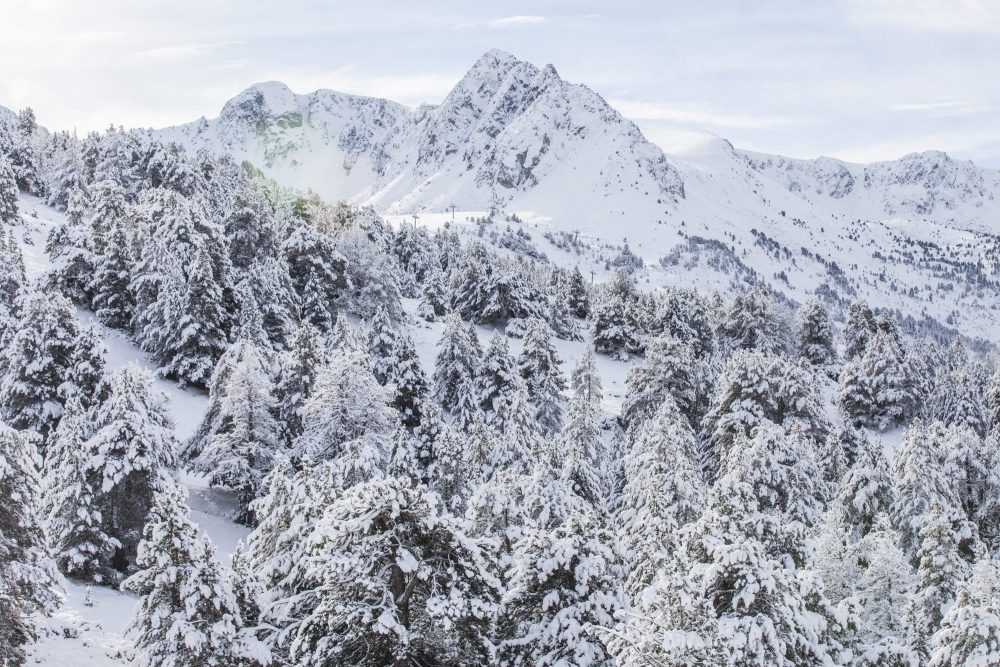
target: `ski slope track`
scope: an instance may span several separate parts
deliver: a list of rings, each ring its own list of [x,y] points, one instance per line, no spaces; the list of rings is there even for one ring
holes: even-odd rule
[[[301,96],[277,81],[253,85],[225,104],[219,117],[149,132],[153,137],[246,160],[283,185],[374,207],[388,216],[440,214],[454,206],[459,212],[490,211],[516,216],[532,228],[578,234],[595,248],[626,243],[646,261],[649,284],[682,284],[726,291],[738,283],[765,282],[795,302],[817,293],[836,308],[858,298],[920,320],[928,318],[968,335],[996,342],[1000,291],[996,251],[1000,235],[1000,173],[932,151],[862,166],[828,158],[802,160],[742,151],[708,132],[679,135],[668,145],[656,146],[591,88],[564,81],[550,64],[540,68],[494,49],[481,57],[440,104],[411,109],[390,101],[324,90]]]

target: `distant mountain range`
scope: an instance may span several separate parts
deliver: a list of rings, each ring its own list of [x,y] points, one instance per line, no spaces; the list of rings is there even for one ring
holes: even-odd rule
[[[725,140],[710,134],[691,134],[668,154],[644,137],[637,127],[586,86],[565,82],[551,65],[540,68],[494,49],[481,57],[440,104],[409,108],[387,100],[323,90],[300,96],[279,82],[255,84],[225,104],[219,117],[151,131],[156,138],[246,159],[283,185],[314,190],[324,197],[372,205],[389,215],[443,211],[453,204],[461,211],[500,210],[537,223],[543,230],[577,232],[597,245],[630,241],[631,249],[657,268],[649,273],[650,281],[693,283],[724,289],[734,280],[763,280],[796,301],[816,292],[834,302],[861,297],[919,319],[927,316],[974,336],[1000,340],[997,248],[1000,229],[1000,173],[932,151],[907,155],[898,160],[861,165],[825,158],[802,160],[738,150]]]

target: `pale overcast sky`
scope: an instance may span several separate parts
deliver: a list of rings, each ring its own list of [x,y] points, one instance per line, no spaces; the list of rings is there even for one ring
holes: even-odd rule
[[[584,1],[494,2],[396,0],[357,2],[218,0],[74,0],[5,1],[0,26],[0,104],[13,108],[33,106],[41,122],[55,129],[97,130],[112,123],[130,126],[163,126],[216,115],[225,101],[253,82],[280,79],[300,94],[321,88],[382,96],[410,105],[439,102],[470,65],[488,48],[501,48],[538,65],[553,63],[564,79],[593,87],[655,140],[664,141],[678,131],[707,130],[728,138],[739,147],[800,157],[827,155],[854,161],[892,159],[912,151],[934,149],[1000,168],[1000,0],[798,0],[763,2]]]

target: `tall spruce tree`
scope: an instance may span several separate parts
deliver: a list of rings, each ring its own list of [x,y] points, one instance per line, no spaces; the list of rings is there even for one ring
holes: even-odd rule
[[[849,307],[843,331],[844,345],[844,361],[850,361],[865,354],[869,339],[876,333],[877,327],[875,315],[866,303],[862,301],[856,301]]]
[[[481,664],[491,661],[490,631],[502,591],[488,543],[468,536],[462,522],[440,512],[434,495],[395,477],[360,484],[349,489],[323,515],[310,542],[311,564],[320,572],[315,607],[295,633],[290,653],[298,664],[359,664],[402,665],[430,663],[444,665]]]
[[[140,569],[122,583],[122,588],[143,597],[126,631],[133,638],[137,651],[137,664],[143,667],[170,665],[178,667],[194,667],[235,664],[239,656],[233,654],[242,621],[228,575],[216,558],[214,549],[208,537],[199,534],[198,528],[189,518],[183,492],[176,486],[168,485],[158,493],[138,552],[137,565]]]
[[[46,463],[45,486],[51,497],[46,500],[50,508],[46,526],[53,555],[59,569],[67,576],[78,580],[100,584],[115,583],[118,575],[110,567],[112,557],[121,544],[105,532],[99,505],[99,488],[95,488],[96,478],[88,468],[86,441],[88,436],[86,414],[78,399],[74,398],[67,400],[66,411],[54,432]]]
[[[813,299],[804,303],[796,312],[795,325],[796,350],[800,356],[816,367],[827,368],[836,361],[836,352],[834,346],[832,326],[828,310],[817,300]]]
[[[260,495],[263,479],[273,466],[274,458],[282,446],[279,426],[273,415],[275,404],[270,379],[258,360],[251,355],[238,361],[224,387],[224,395],[221,402],[220,418],[221,428],[209,439],[199,457],[198,466],[207,472],[212,485],[230,488],[237,493],[239,507],[235,520],[252,526],[257,520],[251,509],[251,503]]]
[[[614,546],[614,536],[606,529],[601,527],[592,515],[585,512],[572,515],[564,524],[552,530],[529,529],[516,546],[516,563],[512,572],[499,629],[502,640],[500,647],[500,663],[507,665],[550,665],[611,666],[613,662],[595,628],[608,627],[614,623],[615,615],[622,607],[620,558]]]
[[[73,368],[80,358],[80,331],[72,306],[64,297],[35,291],[25,296],[19,304],[20,318],[3,356],[3,376],[0,380],[0,413],[9,424],[19,429],[31,429],[45,437],[53,429],[62,413],[62,406],[68,391],[85,397],[93,395],[94,387],[73,387]]]
[[[0,223],[7,225],[16,225],[19,221],[19,213],[18,206],[19,190],[14,171],[9,162],[4,156],[0,156]]]
[[[913,621],[909,636],[910,647],[917,652],[924,663],[930,658],[933,634],[940,628],[946,609],[954,603],[956,591],[969,572],[970,566],[959,554],[959,539],[952,529],[951,522],[943,512],[941,507],[934,503],[921,527],[919,535],[920,545],[917,555],[918,565],[917,571],[918,581],[914,600]]]
[[[311,396],[319,370],[326,362],[326,353],[323,347],[319,330],[307,323],[302,323],[296,331],[290,349],[279,357],[278,377],[275,388],[277,402],[276,411],[286,444],[293,442],[302,432],[303,411],[305,403]]]
[[[458,315],[453,313],[446,317],[444,331],[439,342],[433,377],[433,396],[445,411],[455,414],[458,408],[461,396],[467,393],[480,363],[480,357],[477,353],[478,340],[474,346]]]
[[[944,616],[940,628],[931,639],[930,667],[949,667],[955,665],[987,665],[1000,663],[1000,571],[1000,560],[984,558],[976,564],[970,579],[959,586],[955,602]]]
[[[127,573],[133,570],[143,527],[157,492],[169,483],[168,471],[175,463],[177,445],[173,432],[173,425],[166,411],[165,398],[154,390],[152,374],[132,364],[116,372],[110,379],[107,399],[97,406],[93,412],[94,434],[86,443],[88,471],[98,492],[97,505],[102,517],[102,530],[121,544],[109,564],[119,573]]]
[[[59,575],[48,556],[43,525],[38,516],[40,501],[39,463],[34,440],[28,433],[18,432],[0,420],[0,497],[5,498],[5,508],[0,514],[0,656],[10,665],[24,664],[26,646],[36,638],[38,616],[53,612],[60,602]]]
[[[746,292],[736,294],[723,316],[717,333],[728,348],[736,350],[757,350],[766,354],[779,354],[787,349],[790,336],[788,325],[776,310],[771,294],[765,288],[756,288]]]
[[[538,422],[546,433],[555,433],[561,428],[563,414],[562,410],[563,394],[566,388],[566,381],[560,370],[561,361],[552,341],[553,332],[547,323],[538,319],[532,319],[525,334],[522,350],[518,358],[518,369],[525,383],[529,400],[535,405]]]
[[[661,570],[680,546],[678,539],[682,528],[698,518],[706,491],[698,459],[697,441],[686,418],[671,398],[667,397],[653,417],[635,435],[633,441],[628,444],[622,464],[624,483],[618,502],[616,521],[622,535],[628,564],[626,590],[634,603],[645,588],[654,583],[656,572]]]

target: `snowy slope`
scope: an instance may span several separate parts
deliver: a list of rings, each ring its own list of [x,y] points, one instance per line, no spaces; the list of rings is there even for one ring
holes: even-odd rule
[[[894,161],[859,166],[828,158],[801,160],[741,151],[714,134],[685,134],[660,149],[588,87],[563,81],[551,65],[540,68],[495,49],[481,56],[440,105],[408,109],[392,102],[324,90],[297,96],[281,83],[255,84],[225,105],[219,118],[150,132],[154,137],[246,159],[285,185],[312,189],[327,198],[370,204],[390,216],[441,213],[453,205],[461,212],[494,210],[518,216],[540,231],[579,233],[596,254],[581,261],[599,265],[610,254],[606,246],[626,242],[653,267],[645,275],[651,284],[688,284],[725,291],[742,282],[763,281],[797,301],[817,292],[836,304],[862,297],[920,320],[927,317],[971,336],[997,341],[1000,294],[996,255],[1000,216],[1000,172],[982,169],[939,152],[916,153]]]
[[[138,600],[135,596],[101,587],[89,588],[73,582],[65,582],[65,604],[53,617],[44,622],[41,640],[29,649],[29,663],[55,667],[107,667],[131,663],[130,643],[124,633]],[[231,517],[236,506],[234,498],[224,490],[209,488],[204,477],[183,473],[179,480],[188,490],[192,519],[212,541],[220,558],[228,563],[239,541],[248,534],[247,528],[232,522]],[[65,215],[47,206],[37,197],[22,194],[18,205],[25,225],[14,230],[19,241],[29,279],[37,279],[50,265],[45,249],[45,241],[51,229],[65,221]],[[203,393],[181,388],[171,381],[157,378],[155,387],[165,394],[178,438],[183,439],[194,433],[207,407],[207,398]],[[132,362],[153,371],[155,365],[121,332],[104,328],[87,310],[79,310],[78,317],[97,328],[108,348],[107,367],[112,371]],[[607,416],[616,415],[620,410],[628,364],[601,355],[596,359],[604,387],[603,413]],[[427,373],[432,370],[444,324],[441,320],[430,324],[412,316],[411,333],[421,362]],[[585,352],[589,342],[557,340],[556,345],[563,362],[562,369],[567,376]],[[485,346],[493,327],[478,327],[479,341]],[[417,299],[404,299],[404,307],[411,315],[417,310]],[[512,338],[511,349],[514,354],[520,353],[522,341]]]
[[[69,666],[80,667],[127,664],[129,642],[122,636],[138,599],[129,594],[98,587],[90,589],[90,607],[85,604],[88,588],[72,582],[66,582],[66,602],[53,618],[47,621],[45,635],[37,645],[31,647],[29,663],[55,667]],[[249,531],[228,519],[236,505],[232,497],[223,490],[208,488],[204,479],[186,475],[180,481],[188,488],[191,517],[212,540],[221,559],[228,562],[237,544]],[[29,279],[35,279],[48,268],[49,262],[45,252],[45,240],[50,230],[65,219],[63,214],[48,207],[34,196],[22,195],[18,206],[26,225],[17,231]],[[178,438],[187,438],[194,432],[201,420],[207,405],[207,398],[204,394],[181,388],[168,380],[158,379],[155,387],[166,395]],[[132,362],[153,371],[155,365],[120,332],[110,330],[95,321],[89,312],[80,310],[81,319],[96,326],[108,348],[107,367],[111,372]]]

